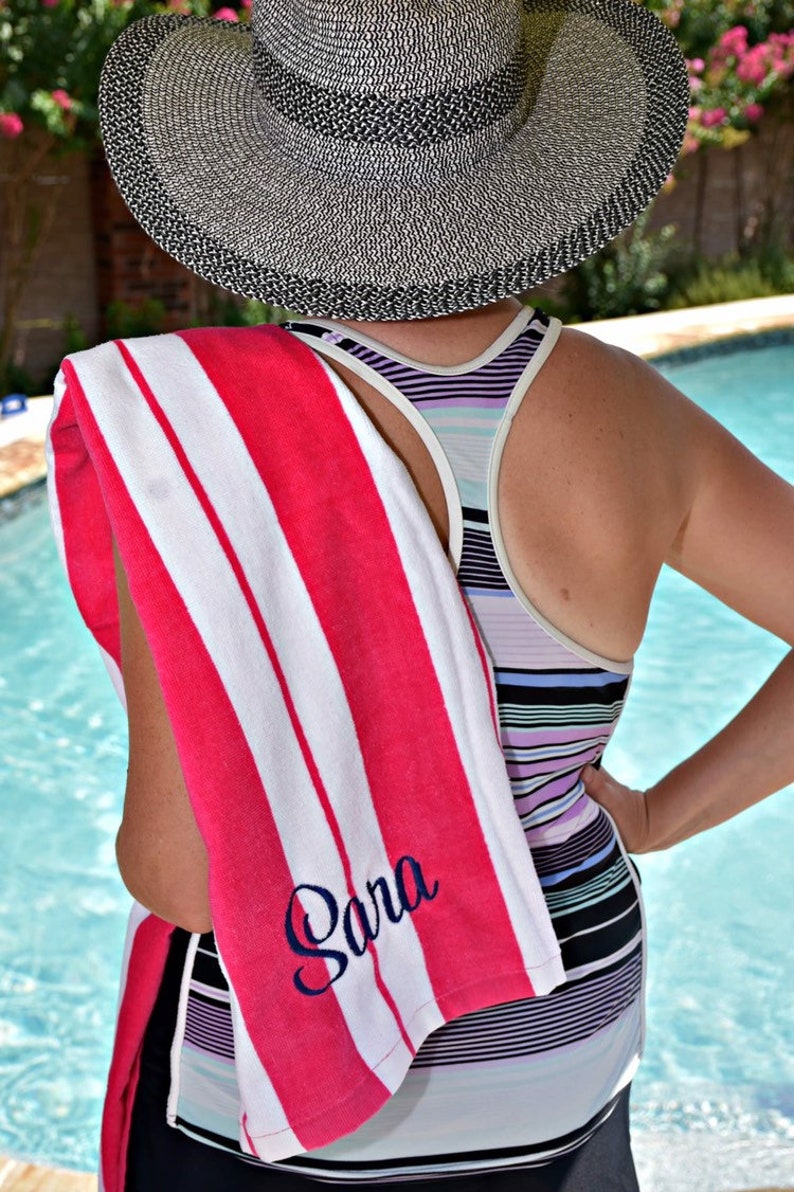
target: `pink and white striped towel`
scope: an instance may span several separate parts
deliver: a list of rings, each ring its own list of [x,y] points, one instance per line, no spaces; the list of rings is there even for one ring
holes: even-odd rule
[[[242,1100],[241,1145],[270,1161],[329,1143],[359,1126],[395,1092],[424,1037],[447,1020],[488,1005],[544,993],[565,979],[555,937],[512,800],[497,732],[489,664],[454,577],[410,478],[345,386],[305,347],[281,329],[203,330],[107,344],[64,361],[49,440],[53,517],[71,587],[123,695],[110,534],[115,537],[158,670],[189,794],[210,858],[210,900],[219,953],[231,987],[237,1072]],[[104,1186],[114,1190],[123,1167],[124,1135],[140,1037],[161,971],[169,927],[151,917],[139,926],[129,959],[103,1141]]]

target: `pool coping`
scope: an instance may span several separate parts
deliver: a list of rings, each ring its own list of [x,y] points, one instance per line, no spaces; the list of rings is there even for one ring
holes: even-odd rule
[[[794,329],[794,293],[767,298],[711,305],[580,324],[577,329],[593,335],[603,342],[628,349],[638,355],[649,358],[682,354],[696,348],[710,350],[724,348],[727,342],[777,330]]]
[[[606,343],[622,347],[648,359],[688,352],[693,349],[708,350],[727,341],[794,327],[794,299],[793,295],[655,313],[583,324],[577,328]],[[0,500],[41,484],[45,478],[44,439],[52,408],[52,397],[30,399],[27,411],[0,421]],[[97,1179],[93,1175],[49,1168],[19,1160],[0,1157],[0,1189],[4,1192],[97,1192]],[[794,1192],[794,1189],[766,1186],[753,1192]]]
[[[44,448],[45,435],[52,411],[53,397],[38,397],[29,399],[26,412],[11,415],[0,419],[0,500],[14,495],[21,490],[43,481],[46,475]]]
[[[21,1160],[0,1157],[0,1189],[4,1192],[97,1192],[98,1181],[95,1175],[42,1166]]]

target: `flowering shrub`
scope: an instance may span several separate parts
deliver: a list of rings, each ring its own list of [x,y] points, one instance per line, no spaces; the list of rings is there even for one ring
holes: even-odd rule
[[[132,20],[158,12],[177,11],[186,15],[208,16],[214,7],[208,0],[174,0],[170,3],[153,3],[149,0],[0,0],[0,148],[3,152],[3,167],[0,173],[0,395],[6,392],[16,374],[20,312],[25,291],[36,267],[40,249],[50,235],[57,219],[62,183],[50,173],[46,186],[36,185],[45,162],[54,150],[69,151],[95,144],[97,124],[97,93],[102,63],[112,41]],[[220,9],[221,18],[237,21],[249,5],[246,1]]]
[[[717,143],[729,148],[742,142],[763,117],[767,102],[794,75],[794,32],[770,33],[768,40],[749,46],[747,26],[737,25],[726,31],[708,53],[706,59],[689,60],[692,101],[685,150],[694,151],[703,143]]]
[[[683,153],[693,153],[702,145],[718,145],[730,149],[744,142],[762,119],[769,102],[784,92],[794,72],[794,4],[787,0],[697,0],[646,0],[648,4],[673,31],[687,59],[690,75],[691,103]]]
[[[175,0],[171,3],[155,3],[145,0],[0,0],[0,137],[11,141],[21,136],[26,128],[43,130],[65,148],[79,148],[94,141],[97,121],[96,99],[101,66],[110,44],[126,25],[137,18],[159,12],[172,11],[201,16],[214,15],[236,21],[249,5],[250,1],[222,8],[216,15],[208,0]]]

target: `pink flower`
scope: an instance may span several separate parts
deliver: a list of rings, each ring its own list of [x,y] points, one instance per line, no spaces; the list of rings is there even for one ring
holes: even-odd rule
[[[228,7],[222,7],[213,14],[214,19],[224,21],[231,21],[236,22],[239,20],[237,12],[235,10]]]
[[[771,34],[768,43],[772,59],[771,63],[772,67],[778,75],[785,79],[789,78],[794,72],[794,32],[778,34]]]
[[[736,74],[739,79],[754,86],[759,86],[766,77],[770,64],[768,60],[768,47],[763,44],[752,48],[741,58],[736,67]]]
[[[688,119],[691,121],[698,121],[700,117],[701,113],[701,108],[698,106],[691,106],[688,110]]]
[[[694,93],[700,90],[703,86],[703,81],[701,78],[694,76],[690,76],[689,81],[690,91]]]
[[[699,58],[688,60],[688,67],[692,74],[701,74],[705,68],[705,63],[703,59]]]
[[[738,64],[736,71],[737,78],[754,86],[759,86],[764,80],[767,73],[765,65],[756,59],[751,60],[745,59]]]
[[[707,128],[714,127],[720,124],[725,120],[727,113],[723,107],[718,107],[714,109],[702,112],[700,118],[700,123],[702,127]]]
[[[737,56],[744,53],[747,49],[748,33],[747,28],[741,25],[737,25],[726,31],[719,40],[718,47],[722,49],[726,54]]]
[[[66,91],[62,89],[54,89],[51,94],[53,100],[62,110],[66,112],[70,111],[73,105],[73,101]]]
[[[14,139],[22,133],[24,126],[22,119],[17,113],[12,112],[10,113],[0,113],[0,137],[7,139]]]
[[[748,121],[752,123],[756,123],[761,119],[764,114],[764,108],[761,104],[755,103],[750,103],[745,106],[743,114]]]

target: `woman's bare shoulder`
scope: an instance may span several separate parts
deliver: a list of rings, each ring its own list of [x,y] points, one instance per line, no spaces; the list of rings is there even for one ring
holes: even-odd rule
[[[554,399],[573,401],[594,442],[604,427],[604,457],[611,460],[622,432],[631,449],[622,453],[626,481],[640,497],[633,511],[650,527],[662,528],[657,542],[665,561],[738,611],[787,641],[794,640],[794,488],[760,461],[721,424],[664,378],[650,364],[624,350],[600,343],[583,332],[567,328],[561,335],[553,366],[546,379]]]
[[[622,348],[602,342],[585,331],[564,327],[554,348],[532,384],[524,413],[524,426],[529,438],[541,430],[547,447],[566,460],[571,474],[579,477],[581,484],[595,484],[597,491],[603,490],[606,476],[612,477],[612,496],[619,500],[633,489],[642,488],[652,506],[660,496],[680,492],[682,502],[695,464],[690,457],[691,427],[697,415],[690,402],[645,361]]]
[[[657,371],[649,362],[620,346],[602,341],[595,336],[575,327],[564,327],[561,331],[557,347],[553,355],[558,382],[576,381],[582,395],[596,395],[603,401],[626,407],[636,407],[637,415],[644,414],[645,418],[678,410],[687,403],[686,398]]]
[[[702,465],[704,443],[716,426],[697,405],[670,383],[652,364],[622,347],[602,342],[582,329],[564,328],[551,358],[553,367],[540,373],[537,395],[559,405],[558,416],[565,413],[577,427],[583,444],[598,445],[607,463],[619,457],[628,480],[634,474],[653,500],[661,494],[657,484],[670,497],[676,492],[684,505],[692,497]]]
[[[581,331],[565,329],[521,402],[505,447],[499,483],[500,518],[518,581],[534,604],[560,629],[598,654],[617,659],[629,658],[641,639],[651,595],[660,568],[691,503],[690,471],[679,445],[685,437],[678,396],[658,385],[652,369],[628,352],[601,343]]]

